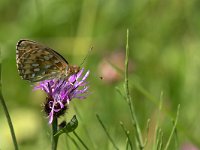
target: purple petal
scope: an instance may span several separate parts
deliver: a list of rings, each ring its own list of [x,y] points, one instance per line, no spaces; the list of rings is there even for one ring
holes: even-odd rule
[[[70,83],[74,83],[76,81],[76,77],[78,77],[74,74],[75,75],[71,75],[68,80]]]
[[[91,71],[87,71],[85,75],[82,79],[84,81],[88,76],[90,72]]]
[[[51,124],[53,120],[53,111],[51,111],[48,117],[49,117],[49,122],[47,123]]]
[[[82,68],[77,74],[77,78],[78,80],[81,76],[84,70],[84,68]]]
[[[58,79],[46,80],[39,82],[39,84],[34,87],[34,90],[36,90],[40,89],[44,91],[48,94],[49,99],[47,104],[46,106],[48,107],[47,112],[49,120],[49,124],[51,124],[54,118],[54,114],[57,118],[58,117],[60,116],[57,116],[62,109],[66,107],[64,106],[69,103],[73,98],[84,99],[87,97],[88,93],[88,83],[85,81],[86,79],[89,75],[90,71],[88,71],[84,74],[83,75],[84,68],[83,68],[76,74],[74,74],[69,77],[68,80],[67,80],[63,78]],[[53,113],[56,113],[56,116],[55,114]],[[50,113],[49,111],[50,109]]]

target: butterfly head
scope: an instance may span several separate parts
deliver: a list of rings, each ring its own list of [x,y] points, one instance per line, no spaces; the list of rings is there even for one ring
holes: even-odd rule
[[[76,65],[73,65],[69,66],[69,67],[67,71],[67,74],[70,75],[78,73],[80,71],[80,67]]]

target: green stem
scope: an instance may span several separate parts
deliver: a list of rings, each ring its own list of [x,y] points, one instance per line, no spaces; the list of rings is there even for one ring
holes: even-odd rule
[[[172,130],[169,137],[166,145],[164,149],[165,150],[167,150],[172,139],[172,137],[175,132],[178,120],[179,117],[180,105],[179,103],[177,110],[177,112],[176,116]]]
[[[54,118],[52,124],[52,135],[51,139],[52,145],[52,150],[56,150],[57,149],[58,137],[60,136],[54,136],[57,132],[58,127],[57,123],[58,125],[57,120],[57,118]]]
[[[67,135],[69,138],[74,144],[78,150],[80,150],[81,149],[78,144],[75,140],[76,139],[72,138],[68,133]],[[68,144],[68,146],[69,146],[69,145]],[[68,149],[69,149],[69,148],[68,147]]]
[[[80,142],[84,147],[86,150],[90,150],[89,149],[83,141],[74,130],[73,133]]]
[[[111,137],[109,133],[108,132],[108,131],[101,120],[98,114],[96,114],[96,116],[99,122],[103,128],[108,138],[113,145],[116,150],[120,150],[119,149],[116,145],[114,141]]]
[[[129,38],[129,31],[127,28],[127,36],[126,51],[125,67],[125,90],[127,102],[130,109],[132,118],[133,126],[135,127],[136,133],[137,142],[139,143],[139,149],[143,150],[144,148],[144,146],[141,133],[139,125],[137,119],[135,112],[134,107],[132,103],[131,96],[130,97],[129,87],[128,72],[128,68],[129,64],[128,66],[129,58],[129,40],[128,42]]]
[[[10,131],[12,138],[15,149],[16,150],[18,150],[18,146],[14,130],[12,122],[7,108],[5,101],[3,97],[2,91],[2,87],[1,72],[1,49],[0,52],[0,102],[2,106],[7,119],[8,124],[10,129]]]
[[[85,124],[82,124],[84,131],[85,129],[85,133],[86,133],[88,138],[92,144],[93,148],[91,149],[98,149],[95,147],[97,147],[94,143],[91,137],[87,128]],[[80,121],[82,120],[82,117],[75,104],[74,107],[75,111],[79,117]]]
[[[133,150],[133,148],[131,140],[129,131],[126,130],[124,126],[123,122],[120,122],[120,124],[124,132],[125,133],[128,140],[129,146],[130,144],[130,149]],[[128,149],[128,148],[127,147],[127,149]]]
[[[15,149],[16,150],[18,150],[18,147],[16,138],[14,130],[10,116],[6,105],[1,91],[0,92],[0,101],[4,110],[5,115],[6,115],[7,120],[10,130],[10,131],[12,138]]]

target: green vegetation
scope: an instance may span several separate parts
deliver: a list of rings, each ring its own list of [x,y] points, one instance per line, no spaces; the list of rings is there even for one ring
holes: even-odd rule
[[[200,118],[198,113],[200,108],[200,92],[198,92],[200,85],[198,74],[200,63],[200,29],[200,12],[198,0],[182,1],[174,0],[162,1],[154,0],[148,1],[142,0],[138,1],[130,0],[107,0],[41,0],[23,1],[0,0],[0,48],[2,52],[2,92],[12,119],[18,143],[20,150],[50,149],[51,129],[44,112],[41,112],[41,105],[45,99],[45,94],[39,91],[33,91],[30,83],[20,79],[16,68],[15,51],[15,45],[19,39],[31,39],[44,44],[54,49],[67,59],[70,64],[80,65],[92,45],[93,49],[83,66],[91,72],[89,77],[90,93],[86,100],[73,100],[70,104],[65,117],[68,122],[76,114],[79,124],[75,132],[61,135],[58,144],[58,149],[84,149],[84,144],[91,149],[128,149],[137,147],[141,149],[140,144],[145,145],[145,149],[180,149],[187,146],[200,147]],[[126,37],[127,27],[129,31],[129,70],[128,74],[129,94],[133,106],[139,129],[133,125],[132,116],[127,98],[127,92],[124,88],[125,70],[124,66],[126,53]],[[0,149],[13,149],[13,144],[4,112],[1,106],[0,111]],[[110,72],[110,68],[116,72]],[[109,75],[103,74],[109,71]]]

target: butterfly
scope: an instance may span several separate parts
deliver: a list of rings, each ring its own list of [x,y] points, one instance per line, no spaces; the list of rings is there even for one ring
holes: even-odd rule
[[[80,69],[81,68],[75,65],[69,65],[69,63],[58,53],[54,50],[44,45],[34,41],[28,40],[19,40],[16,46],[16,62],[19,74],[22,78],[22,79],[27,80],[31,82],[37,82],[48,79],[59,78],[64,77],[66,78],[73,74],[79,73]]]

